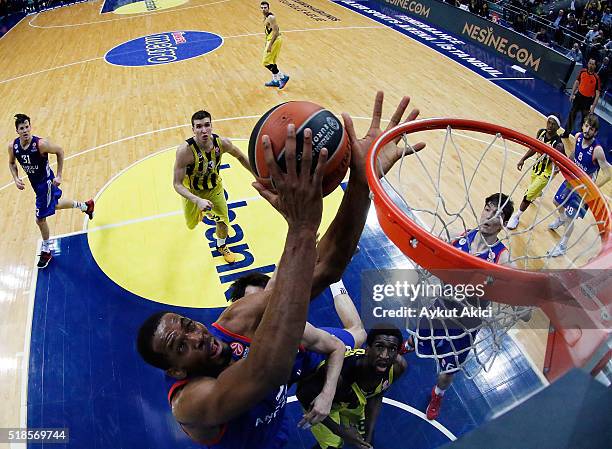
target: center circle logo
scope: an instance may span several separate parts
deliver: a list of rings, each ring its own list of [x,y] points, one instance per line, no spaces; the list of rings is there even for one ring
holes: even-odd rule
[[[223,44],[223,37],[213,33],[200,31],[173,31],[154,34],[137,38],[123,43],[109,50],[104,57],[108,63],[120,66],[148,66],[172,63],[197,57],[215,50]]]

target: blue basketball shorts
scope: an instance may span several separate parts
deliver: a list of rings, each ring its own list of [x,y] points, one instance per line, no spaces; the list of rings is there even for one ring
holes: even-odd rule
[[[47,180],[32,186],[35,192],[36,198],[36,218],[41,219],[55,214],[55,210],[62,193],[61,189],[53,184],[52,179],[47,179]]]
[[[476,339],[478,331],[467,332],[462,329],[454,328],[448,328],[448,332],[442,328],[433,328],[433,337],[444,337],[432,339],[432,329],[425,327],[420,327],[417,339],[418,353],[426,355],[435,355],[439,366],[442,371],[449,373],[459,371],[461,366],[467,358]]]
[[[564,206],[566,215],[571,218],[577,217],[582,219],[586,214],[588,207],[576,189],[572,193],[572,188],[567,181],[564,181],[559,188],[554,197],[555,204]]]

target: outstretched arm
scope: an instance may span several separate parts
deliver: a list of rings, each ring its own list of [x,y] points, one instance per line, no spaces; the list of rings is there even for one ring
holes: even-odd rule
[[[380,127],[384,94],[380,91],[376,94],[370,127],[365,137],[361,139],[357,138],[351,117],[347,113],[343,114],[344,125],[351,145],[351,166],[349,182],[339,209],[334,219],[318,245],[318,258],[313,285],[312,297],[314,298],[332,283],[338,281],[352,257],[364,227],[370,205],[369,188],[366,178],[366,155],[373,142],[382,132]],[[384,175],[402,156],[402,151],[395,143],[391,143],[381,150],[380,159]],[[399,124],[410,101],[410,97],[403,97],[391,118],[387,129],[394,127]],[[407,121],[413,120],[419,115],[419,110],[413,109],[408,116]],[[417,143],[413,150],[418,151],[426,146],[422,143]],[[405,154],[411,154],[410,150]]]
[[[319,393],[309,405],[310,408],[303,418],[312,425],[316,424],[320,422],[329,415],[335,394],[339,376],[342,369],[345,351],[345,347],[341,340],[325,331],[320,329],[316,328],[307,322],[302,340],[302,344],[308,349],[323,354],[327,354],[326,372],[325,381]]]
[[[248,160],[241,150],[232,143],[230,139],[226,138],[222,138],[223,151],[228,153],[237,159],[245,169],[252,173],[252,170]]]
[[[531,148],[523,155],[523,156],[519,161],[517,164],[517,168],[519,171],[522,170],[524,163],[524,162],[535,154],[537,153],[537,151]]]
[[[265,294],[271,295],[261,321],[252,341],[249,357],[230,366],[215,379],[206,378],[187,384],[173,404],[173,411],[178,421],[190,426],[209,428],[226,422],[242,413],[288,380],[298,345],[302,336],[308,311],[309,295],[316,256],[315,238],[322,214],[322,185],[323,167],[327,158],[327,151],[322,151],[314,175],[297,173],[295,126],[289,125],[286,147],[287,173],[282,173],[273,156],[269,138],[264,135],[264,148],[265,158],[277,191],[272,193],[259,183],[254,183],[254,188],[284,216],[289,226],[284,249],[278,268],[275,287]],[[305,166],[309,167],[312,139],[310,129],[304,132]]]

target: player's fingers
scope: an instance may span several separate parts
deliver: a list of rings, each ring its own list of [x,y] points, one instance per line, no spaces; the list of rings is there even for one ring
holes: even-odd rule
[[[357,144],[358,140],[352,119],[348,113],[342,113],[343,120],[345,129],[347,133],[351,147],[354,148]]]
[[[390,120],[388,125],[386,129],[393,128],[399,124],[404,113],[410,102],[410,97],[404,96],[398,105]]]
[[[310,420],[310,424],[315,425],[321,422],[326,416],[327,415],[317,414]]]
[[[273,193],[267,188],[262,184],[258,182],[255,182],[251,184],[259,193],[262,197],[268,201],[272,206],[275,206],[277,202],[277,195]]]
[[[413,154],[416,152],[420,151],[426,147],[426,145],[424,142],[420,142],[410,146],[409,146],[406,152],[406,154]]]
[[[308,180],[312,169],[312,133],[311,129],[307,128],[304,131],[303,147],[301,156],[300,171],[303,174],[302,179]]]
[[[264,135],[262,138],[262,141],[264,149],[264,160],[272,178],[281,179],[281,174],[280,169],[278,165],[274,156],[270,139],[268,135]]]
[[[322,186],[322,181],[324,174],[324,168],[327,161],[328,156],[328,152],[327,148],[322,148],[319,154],[316,168],[313,177],[313,181],[312,181],[315,186]]]
[[[380,123],[382,115],[382,109],[384,97],[384,93],[382,91],[378,91],[376,94],[373,111],[371,124],[370,129],[380,129]]]
[[[406,119],[402,123],[402,124],[413,121],[414,120],[419,116],[420,112],[420,110],[415,108],[411,110]],[[394,139],[394,143],[398,143],[401,137],[401,135],[398,136],[398,137]]]
[[[297,166],[296,147],[296,140],[295,125],[291,123],[287,127],[287,137],[286,137],[284,154],[286,165],[287,174],[292,177],[296,176],[297,171],[296,164]]]

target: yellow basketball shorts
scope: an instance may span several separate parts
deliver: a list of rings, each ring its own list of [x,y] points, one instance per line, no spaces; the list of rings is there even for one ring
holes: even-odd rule
[[[205,216],[215,222],[222,222],[229,226],[229,219],[227,203],[224,194],[222,183],[220,181],[213,189],[201,191],[189,190],[195,195],[201,198],[206,199],[212,202],[213,206],[212,210],[204,212]],[[188,229],[194,229],[198,223],[202,221],[203,216],[197,205],[183,197],[182,196],[184,215]]]
[[[270,53],[266,52],[266,48],[268,44],[268,41],[265,42],[262,64],[265,66],[269,65],[276,64],[282,45],[282,39],[279,35],[272,45]]]
[[[365,434],[365,403],[361,403],[355,409],[351,409],[343,407],[338,408],[334,407],[330,412],[329,417],[333,421],[346,427],[351,426],[356,427],[363,437]],[[343,440],[323,424],[319,423],[310,428],[313,435],[322,449],[326,449],[330,447],[338,448],[343,446]]]
[[[540,196],[541,196],[543,190],[549,182],[550,174],[545,173],[540,175],[536,174],[532,170],[530,184],[527,189],[525,193],[525,197],[527,201],[532,202]]]

